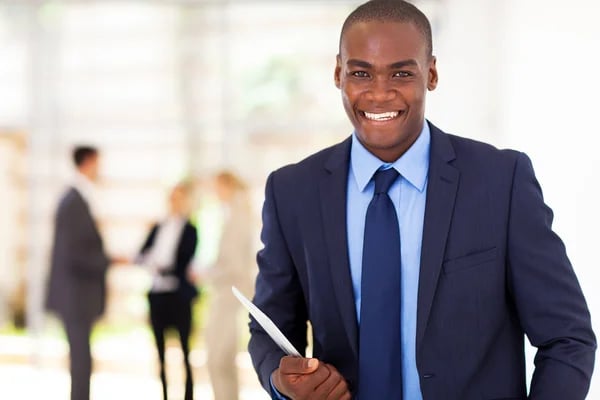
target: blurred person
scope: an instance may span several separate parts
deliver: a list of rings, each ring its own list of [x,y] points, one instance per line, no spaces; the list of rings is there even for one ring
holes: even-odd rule
[[[185,374],[185,400],[193,400],[193,374],[189,359],[189,339],[192,327],[192,303],[199,293],[194,284],[188,278],[188,269],[195,253],[198,237],[196,229],[191,223],[189,217],[192,186],[185,182],[176,185],[171,191],[168,199],[169,211],[165,219],[152,227],[135,262],[146,266],[153,274],[152,285],[148,294],[150,319],[159,359],[159,371],[163,393],[163,399],[167,400],[167,385],[165,363],[165,331],[173,326],[178,332],[183,354]]]
[[[211,289],[208,306],[206,333],[207,365],[215,400],[237,400],[239,390],[238,371],[235,361],[239,346],[241,329],[239,322],[241,308],[239,302],[232,294],[231,287],[235,286],[247,296],[252,292],[253,277],[252,232],[252,216],[247,186],[236,174],[224,170],[214,177],[214,189],[223,208],[224,220],[216,261],[203,278],[203,282],[210,285]]]
[[[92,361],[90,347],[90,336],[95,321],[104,313],[106,294],[106,272],[110,264],[125,262],[124,258],[115,258],[111,260],[105,251],[102,238],[95,220],[95,204],[96,200],[95,187],[99,174],[99,152],[96,148],[88,146],[77,146],[73,152],[73,159],[77,170],[73,184],[61,198],[55,215],[50,276],[46,304],[47,309],[58,315],[66,331],[69,347],[71,384],[71,400],[86,400],[90,398],[90,380],[92,369]]]
[[[262,385],[276,399],[344,399],[467,400],[498,399],[583,400],[588,392],[595,356],[596,342],[586,302],[562,242],[552,229],[553,212],[545,203],[530,160],[523,152],[500,150],[483,143],[445,133],[424,118],[426,93],[437,87],[438,75],[429,20],[418,8],[403,0],[372,0],[356,8],[343,23],[334,73],[334,84],[341,90],[342,102],[355,131],[347,140],[270,174],[266,184],[261,238],[264,246],[257,258],[259,267],[254,303],[268,315],[303,355],[307,344],[307,321],[311,322],[314,358],[288,357],[253,319],[249,350]],[[528,395],[524,344],[525,334],[538,352]]]

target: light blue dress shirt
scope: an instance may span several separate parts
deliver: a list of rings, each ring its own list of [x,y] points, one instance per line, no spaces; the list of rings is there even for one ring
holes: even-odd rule
[[[421,134],[412,146],[394,163],[385,163],[373,155],[362,145],[354,133],[352,141],[347,197],[347,224],[349,259],[355,300],[356,314],[360,324],[362,258],[366,211],[374,193],[374,182],[370,179],[379,168],[394,168],[399,172],[400,176],[389,189],[388,193],[396,209],[400,231],[401,261],[401,312],[402,354],[403,399],[408,400],[422,400],[415,355],[416,343],[417,302],[424,215],[426,200],[427,174],[429,166],[430,134],[429,125],[425,122]]]
[[[357,319],[360,324],[362,260],[366,212],[374,191],[374,182],[370,179],[379,168],[395,168],[401,175],[390,188],[388,193],[395,207],[399,223],[401,243],[401,286],[402,292],[401,321],[403,397],[406,400],[422,400],[415,353],[416,347],[417,300],[424,216],[426,200],[427,176],[429,167],[430,135],[429,126],[425,120],[423,129],[414,144],[395,163],[385,163],[369,152],[353,133],[347,188],[347,224],[349,257]],[[272,396],[277,399],[286,400],[276,390],[271,382]]]

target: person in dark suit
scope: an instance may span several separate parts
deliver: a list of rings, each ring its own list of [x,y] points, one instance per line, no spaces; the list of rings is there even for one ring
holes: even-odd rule
[[[54,221],[54,239],[52,247],[51,266],[46,307],[58,315],[65,328],[69,345],[71,384],[71,400],[85,400],[90,398],[90,380],[92,368],[90,345],[90,336],[94,321],[102,315],[105,305],[106,290],[105,275],[111,260],[104,250],[102,239],[94,219],[94,182],[98,180],[99,154],[95,147],[81,146],[74,149],[73,156],[77,171],[74,184],[65,193],[59,202]]]
[[[163,391],[163,398],[167,400],[167,386],[165,366],[165,332],[167,328],[174,327],[178,331],[182,349],[186,377],[185,390],[185,400],[193,400],[193,376],[189,358],[189,341],[192,325],[192,303],[198,293],[197,289],[188,279],[188,268],[194,256],[198,240],[196,228],[192,225],[189,219],[191,185],[184,182],[175,186],[169,195],[169,214],[166,219],[152,227],[141,249],[136,261],[149,267],[153,274],[152,286],[148,294],[150,315],[150,320],[158,352],[160,367],[160,375]]]
[[[529,158],[524,154],[445,133],[424,118],[426,91],[436,89],[438,75],[432,50],[430,22],[416,7],[402,0],[376,0],[365,3],[350,14],[343,25],[334,76],[347,113],[355,129],[351,137],[300,162],[275,171],[268,177],[263,211],[262,248],[257,257],[259,268],[254,301],[279,327],[303,355],[307,344],[307,320],[312,326],[313,358],[286,357],[254,319],[250,324],[249,350],[261,383],[274,399],[341,399],[468,400],[499,399],[580,400],[587,395],[597,348],[587,305],[560,238],[551,230],[553,212],[545,204]],[[527,394],[524,348],[524,335],[537,349],[533,377]]]

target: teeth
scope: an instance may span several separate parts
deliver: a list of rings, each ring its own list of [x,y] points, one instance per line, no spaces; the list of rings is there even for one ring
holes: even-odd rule
[[[394,112],[376,113],[372,113],[364,112],[365,117],[371,120],[380,121],[384,121],[389,120],[395,118],[398,114],[397,110]]]

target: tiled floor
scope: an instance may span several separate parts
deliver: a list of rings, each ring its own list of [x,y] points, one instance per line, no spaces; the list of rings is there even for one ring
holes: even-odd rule
[[[0,336],[0,384],[3,400],[39,399],[52,400],[67,400],[70,386],[66,357],[66,345],[63,341],[55,339],[35,339],[24,337]],[[104,342],[93,347],[94,359],[94,373],[92,377],[92,400],[111,400],[128,399],[161,400],[160,382],[155,374],[156,368],[153,349],[148,343],[140,342]],[[259,385],[247,353],[240,353],[237,359],[242,386],[240,393],[240,400],[267,400],[268,396]],[[177,400],[183,398],[183,375],[180,350],[173,346],[168,349],[167,356],[168,378],[170,385],[170,399]],[[195,400],[209,400],[213,398],[206,371],[204,351],[194,351],[191,355],[195,378]]]

